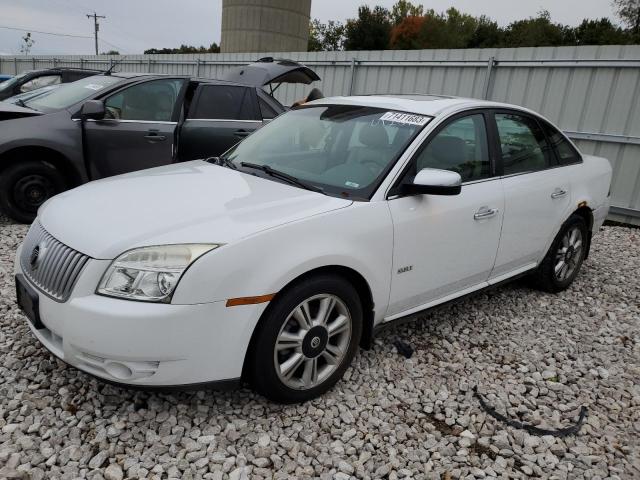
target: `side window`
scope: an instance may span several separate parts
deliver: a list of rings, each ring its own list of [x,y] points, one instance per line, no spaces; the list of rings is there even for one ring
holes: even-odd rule
[[[259,120],[257,111],[255,107],[251,89],[246,87],[217,85],[200,86],[201,90],[197,97],[195,106],[192,106],[188,117],[192,119],[249,120]]]
[[[20,91],[23,92],[27,92],[47,86],[61,83],[61,75],[46,75],[44,76],[40,76],[26,82],[21,86]]]
[[[264,119],[273,119],[278,115],[276,111],[262,98],[258,97],[259,103],[260,108],[263,120]]]
[[[426,168],[434,168],[453,171],[460,174],[464,183],[490,177],[490,164],[485,121],[483,114],[475,114],[454,120],[443,129],[432,139],[416,159],[416,172]]]
[[[560,165],[568,165],[581,162],[581,157],[580,155],[573,146],[556,128],[545,122],[542,123],[542,124]]]
[[[183,83],[182,79],[161,79],[138,84],[125,89],[107,98],[105,102],[106,118],[121,120],[160,121],[171,121],[175,104]]]
[[[551,164],[550,150],[544,134],[537,121],[530,117],[513,113],[497,113],[495,116],[502,155],[504,175],[509,175],[518,173],[538,171],[548,168]]]

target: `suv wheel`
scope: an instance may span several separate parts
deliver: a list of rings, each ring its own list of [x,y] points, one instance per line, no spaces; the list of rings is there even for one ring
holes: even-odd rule
[[[39,207],[47,200],[53,196],[65,190],[66,184],[63,176],[56,168],[46,163],[38,161],[27,161],[11,165],[0,173],[0,208],[13,219],[22,223],[31,223],[35,218]]]
[[[253,387],[260,393],[272,400],[284,403],[302,402],[320,395],[328,390],[341,378],[353,359],[359,344],[362,328],[362,308],[358,293],[350,283],[338,276],[319,276],[306,279],[284,292],[267,311],[257,333],[251,366]]]

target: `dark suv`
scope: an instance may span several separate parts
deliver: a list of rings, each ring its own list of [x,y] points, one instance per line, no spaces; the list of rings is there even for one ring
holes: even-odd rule
[[[253,64],[235,69],[226,76],[227,80],[214,80],[165,75],[115,73],[88,77],[60,87],[18,104],[0,103],[0,208],[16,221],[31,222],[41,204],[53,195],[91,180],[181,161],[217,156],[287,109],[264,90],[263,86],[284,83],[310,83],[320,78],[305,65],[285,60],[264,59]]]
[[[22,73],[0,83],[0,100],[4,100],[12,96],[38,89],[45,86],[74,82],[80,79],[102,73],[102,71],[95,70],[68,68],[55,68],[48,69],[29,71]]]

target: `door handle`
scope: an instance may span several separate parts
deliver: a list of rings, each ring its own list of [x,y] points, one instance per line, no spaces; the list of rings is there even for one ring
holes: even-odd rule
[[[560,188],[558,188],[551,194],[551,198],[553,199],[560,198],[564,196],[568,193],[567,191]]]
[[[145,136],[143,137],[147,140],[151,142],[156,142],[165,141],[167,137],[164,135],[160,135],[157,130],[149,130]]]
[[[481,209],[477,211],[474,215],[474,220],[482,220],[487,219],[493,217],[499,213],[499,210],[497,209],[490,208],[486,207],[482,207]]]
[[[241,129],[240,130],[236,130],[234,133],[235,136],[240,137],[247,137],[251,132]]]

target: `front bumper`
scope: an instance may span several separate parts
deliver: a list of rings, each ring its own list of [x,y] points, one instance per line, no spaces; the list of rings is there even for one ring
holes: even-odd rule
[[[116,299],[94,294],[94,290],[109,261],[90,260],[84,268],[68,301],[60,303],[39,292],[35,286],[30,285],[38,294],[40,317],[45,328],[37,329],[28,321],[29,326],[36,337],[49,351],[65,362],[83,371],[111,382],[144,387],[183,386],[237,380],[241,375],[246,351],[255,326],[267,304],[227,307],[224,301],[192,305],[157,304]],[[17,261],[15,267],[17,275],[24,273]],[[20,258],[21,246],[15,258]]]

